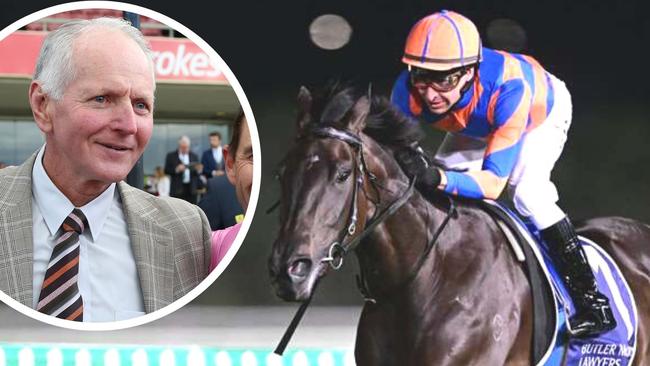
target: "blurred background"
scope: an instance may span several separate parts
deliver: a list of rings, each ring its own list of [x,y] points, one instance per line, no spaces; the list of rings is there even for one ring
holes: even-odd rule
[[[201,344],[270,349],[275,345],[298,305],[281,303],[274,295],[268,278],[266,263],[278,225],[277,216],[264,213],[279,197],[279,187],[273,178],[275,168],[293,140],[297,92],[300,85],[316,88],[332,78],[352,81],[362,86],[372,82],[374,92],[387,95],[394,79],[404,66],[400,62],[404,41],[411,26],[424,15],[443,9],[456,10],[476,22],[485,46],[532,55],[549,71],[565,81],[573,97],[574,118],[565,150],[553,173],[561,197],[560,205],[575,219],[618,214],[650,223],[650,130],[648,76],[645,63],[649,57],[650,23],[638,1],[469,1],[362,0],[353,2],[339,0],[267,2],[233,2],[210,5],[193,0],[180,2],[134,2],[170,16],[191,29],[209,43],[229,65],[244,89],[254,111],[262,147],[262,185],[253,224],[241,249],[222,276],[189,306],[173,315],[135,330],[111,333],[105,337],[69,332],[75,341],[105,339],[115,344],[142,337],[151,343]],[[305,364],[337,364],[345,362],[353,345],[355,324],[363,301],[355,286],[356,262],[350,257],[341,270],[324,280],[294,339],[292,352],[299,348],[337,351],[329,358],[309,353],[296,358]],[[41,1],[39,5],[9,1],[0,15],[3,27],[19,18],[54,2]],[[427,146],[433,151],[443,135],[439,131],[427,131]],[[37,326],[33,320],[13,320],[14,330]],[[25,342],[35,336],[29,335],[17,340]],[[261,355],[256,362],[265,363]],[[3,327],[0,336],[7,336]],[[165,330],[180,329],[178,333]]]
[[[190,139],[189,151],[195,156],[197,164],[201,161],[204,151],[211,149],[210,134],[218,134],[226,144],[230,139],[232,122],[239,112],[239,102],[230,84],[222,72],[198,46],[170,27],[155,20],[143,16],[138,18],[140,28],[152,47],[157,84],[153,134],[137,168],[142,170],[137,182],[128,182],[157,195],[175,195],[158,183],[164,175],[161,171],[172,174],[175,167],[166,167],[166,155],[178,148],[178,140],[182,135]],[[0,43],[0,54],[5,55],[0,61],[0,166],[20,164],[33,154],[45,141],[33,120],[27,96],[27,92],[41,45],[48,32],[73,19],[89,19],[99,17],[123,17],[123,11],[107,9],[81,9],[54,14],[28,24],[4,39]],[[188,200],[196,204],[207,189],[207,178],[211,178],[213,174],[207,171],[202,180],[196,182],[198,192]],[[223,174],[223,162],[219,161],[219,171]]]
[[[243,246],[225,273],[197,302],[228,304],[278,304],[269,287],[266,271],[266,260],[278,226],[276,216],[263,213],[279,196],[277,183],[273,178],[274,169],[293,140],[298,87],[302,84],[314,89],[333,77],[353,81],[363,86],[372,82],[374,92],[388,95],[395,77],[404,67],[400,61],[405,40],[411,26],[423,16],[441,9],[452,9],[466,15],[476,23],[486,46],[532,55],[549,71],[565,81],[573,97],[574,116],[565,150],[553,173],[560,195],[560,205],[575,219],[612,215],[627,216],[650,223],[650,115],[648,83],[650,79],[645,67],[650,39],[650,20],[642,16],[637,2],[588,2],[589,6],[573,1],[354,1],[307,1],[288,5],[276,4],[256,7],[229,24],[239,36],[229,40],[205,28],[204,36],[219,52],[237,75],[254,109],[261,140],[263,168],[262,186],[254,223]],[[354,285],[354,260],[349,260],[341,272],[323,281],[315,300],[317,304],[359,304],[361,299]],[[427,146],[434,151],[443,134],[432,128],[428,133]],[[318,23],[318,18],[325,14],[337,14],[342,18]],[[342,43],[341,47],[333,50],[320,47],[314,39],[330,45]],[[349,30],[349,39],[339,36]]]

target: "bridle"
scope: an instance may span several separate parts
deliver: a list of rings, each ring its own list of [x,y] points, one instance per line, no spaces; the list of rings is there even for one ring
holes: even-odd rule
[[[376,206],[380,204],[377,177],[367,169],[364,157],[362,140],[359,136],[350,131],[338,129],[331,127],[318,127],[311,130],[313,135],[320,138],[331,138],[347,143],[355,153],[355,174],[351,205],[348,218],[336,239],[329,247],[328,256],[321,260],[320,264],[328,264],[332,269],[337,270],[341,268],[345,256],[356,248],[363,239],[374,230],[377,226],[403,206],[413,194],[416,181],[415,176],[411,179],[407,189],[389,204],[374,214],[372,218],[365,223],[363,231],[355,236],[357,230],[358,216],[358,195],[364,184],[366,177],[377,194]],[[446,217],[428,242],[422,255],[409,275],[405,282],[409,283],[415,278],[438,238],[455,212],[455,206],[453,200],[449,198],[449,210]],[[314,286],[310,297],[302,303],[273,353],[282,355],[301,319],[310,303],[318,283],[317,281]],[[376,302],[369,295],[365,285],[365,281],[362,276],[358,280],[360,289],[366,301]],[[345,243],[347,237],[351,238]],[[277,207],[276,203],[273,208]]]
[[[313,135],[322,138],[332,138],[347,143],[355,153],[355,179],[348,218],[336,239],[329,247],[328,256],[322,259],[320,263],[328,263],[332,269],[337,270],[342,266],[345,255],[354,250],[364,238],[374,230],[377,226],[401,207],[413,194],[416,179],[411,180],[407,189],[366,223],[362,232],[356,236],[359,212],[358,207],[358,195],[364,184],[366,177],[373,188],[377,192],[377,178],[367,168],[364,156],[361,137],[351,132],[330,127],[321,127],[312,130]],[[348,237],[352,238],[345,242]]]

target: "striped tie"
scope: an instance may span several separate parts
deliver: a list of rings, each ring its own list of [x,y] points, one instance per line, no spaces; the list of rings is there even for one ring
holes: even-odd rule
[[[72,212],[64,221],[61,227],[63,232],[56,242],[46,271],[37,306],[38,311],[63,319],[75,321],[83,321],[83,303],[77,282],[79,267],[79,236],[87,226],[87,220],[81,210],[75,208]]]

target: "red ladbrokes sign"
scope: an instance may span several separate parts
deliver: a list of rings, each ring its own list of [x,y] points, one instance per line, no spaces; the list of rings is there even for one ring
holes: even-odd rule
[[[147,37],[153,51],[155,72],[157,81],[179,81],[215,84],[228,84],[227,80],[217,65],[215,60],[211,58],[190,40],[186,39],[155,37]],[[17,31],[0,41],[0,76],[26,77],[31,78],[34,71],[37,56],[46,33],[30,31]]]

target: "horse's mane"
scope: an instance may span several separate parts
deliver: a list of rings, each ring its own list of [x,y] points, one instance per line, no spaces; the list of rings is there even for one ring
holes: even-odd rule
[[[392,149],[411,146],[413,142],[420,141],[424,138],[424,134],[416,121],[401,113],[386,97],[372,95],[370,110],[363,132],[379,143]],[[315,95],[311,110],[311,126],[316,127],[333,127],[346,130],[347,126],[342,125],[357,100],[368,93],[361,93],[353,87],[342,86],[338,83],[332,83]]]

